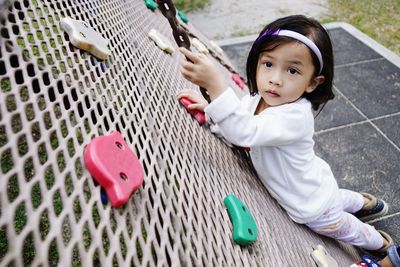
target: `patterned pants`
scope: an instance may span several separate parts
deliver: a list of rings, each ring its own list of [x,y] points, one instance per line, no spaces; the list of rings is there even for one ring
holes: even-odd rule
[[[375,250],[380,249],[383,245],[383,238],[379,232],[372,226],[362,222],[352,214],[361,209],[364,203],[363,196],[359,193],[344,189],[339,189],[339,194],[337,195],[332,207],[327,210],[324,214],[314,221],[306,224],[310,229],[322,235],[326,236],[369,250]]]

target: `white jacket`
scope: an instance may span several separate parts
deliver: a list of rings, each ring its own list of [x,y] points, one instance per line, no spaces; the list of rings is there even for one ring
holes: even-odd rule
[[[209,104],[204,110],[217,126],[210,128],[222,134],[224,138],[233,144],[243,147],[250,147],[250,157],[259,176],[270,193],[287,212],[296,223],[307,223],[316,219],[325,212],[332,202],[338,190],[337,183],[328,164],[316,155],[313,148],[314,118],[311,109],[311,104],[307,99],[301,98],[295,102],[265,109],[259,115],[253,115],[260,100],[260,96],[246,96],[240,101],[230,87],[223,94]]]

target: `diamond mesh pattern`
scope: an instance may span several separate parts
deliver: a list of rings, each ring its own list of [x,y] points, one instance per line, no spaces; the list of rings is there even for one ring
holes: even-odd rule
[[[102,1],[66,0],[60,1],[18,0],[2,11],[0,59],[0,266],[55,266],[246,266],[305,266],[314,266],[310,256],[312,248],[321,243],[345,266],[357,256],[353,248],[317,236],[301,226],[294,224],[270,197],[239,150],[229,148],[204,127],[200,127],[178,103],[174,94],[183,87],[198,89],[184,80],[179,73],[180,56],[176,53],[171,56],[159,50],[146,35],[153,27],[174,42],[168,23],[158,10],[151,12],[141,0],[106,0]],[[145,172],[144,184],[122,208],[116,209],[101,203],[100,191],[83,164],[83,150],[93,137],[119,130],[139,158]],[[109,40],[112,53],[108,60],[101,62],[89,54],[73,47],[60,27],[59,19],[64,16],[85,21]],[[259,240],[250,247],[242,248],[232,241],[232,226],[222,200],[229,193],[237,195],[251,210],[259,228]],[[232,68],[224,55],[221,70],[229,81]],[[209,41],[189,23],[188,30],[207,45]],[[245,94],[232,81],[239,95]]]

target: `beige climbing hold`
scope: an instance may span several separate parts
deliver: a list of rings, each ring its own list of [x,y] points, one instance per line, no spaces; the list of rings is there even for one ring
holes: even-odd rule
[[[215,42],[211,40],[210,42],[209,42],[212,49],[219,54],[222,54],[223,52],[222,48]]]
[[[200,53],[207,55],[209,54],[209,51],[203,43],[196,38],[192,38],[191,43],[197,50]]]
[[[166,37],[154,29],[151,29],[148,34],[148,35],[156,44],[159,48],[167,53],[172,54],[176,51],[175,50],[172,45]]]
[[[100,59],[105,60],[111,53],[107,46],[108,46],[108,40],[104,39],[101,34],[90,27],[88,23],[82,21],[76,20],[67,17],[61,19],[61,25],[64,30],[68,33],[69,38],[71,42],[74,46],[83,50],[87,51]]]
[[[330,255],[322,245],[317,245],[317,247],[311,254],[312,257],[318,267],[339,267],[339,266],[335,259]]]

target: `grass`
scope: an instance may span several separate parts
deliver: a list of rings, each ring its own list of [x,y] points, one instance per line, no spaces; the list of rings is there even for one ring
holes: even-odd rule
[[[186,12],[194,11],[203,9],[205,6],[209,1],[210,0],[173,0],[174,3],[177,9]]]
[[[249,35],[258,33],[258,30],[257,32],[253,31],[255,32],[252,31],[246,30],[238,30],[240,31],[236,31],[232,33],[232,37],[238,37],[247,36]]]
[[[320,21],[324,23],[339,21],[347,22],[363,32],[396,54],[400,56],[400,4],[400,0],[388,0],[384,1],[366,0],[362,1],[350,0],[329,0],[328,5],[329,13]]]

